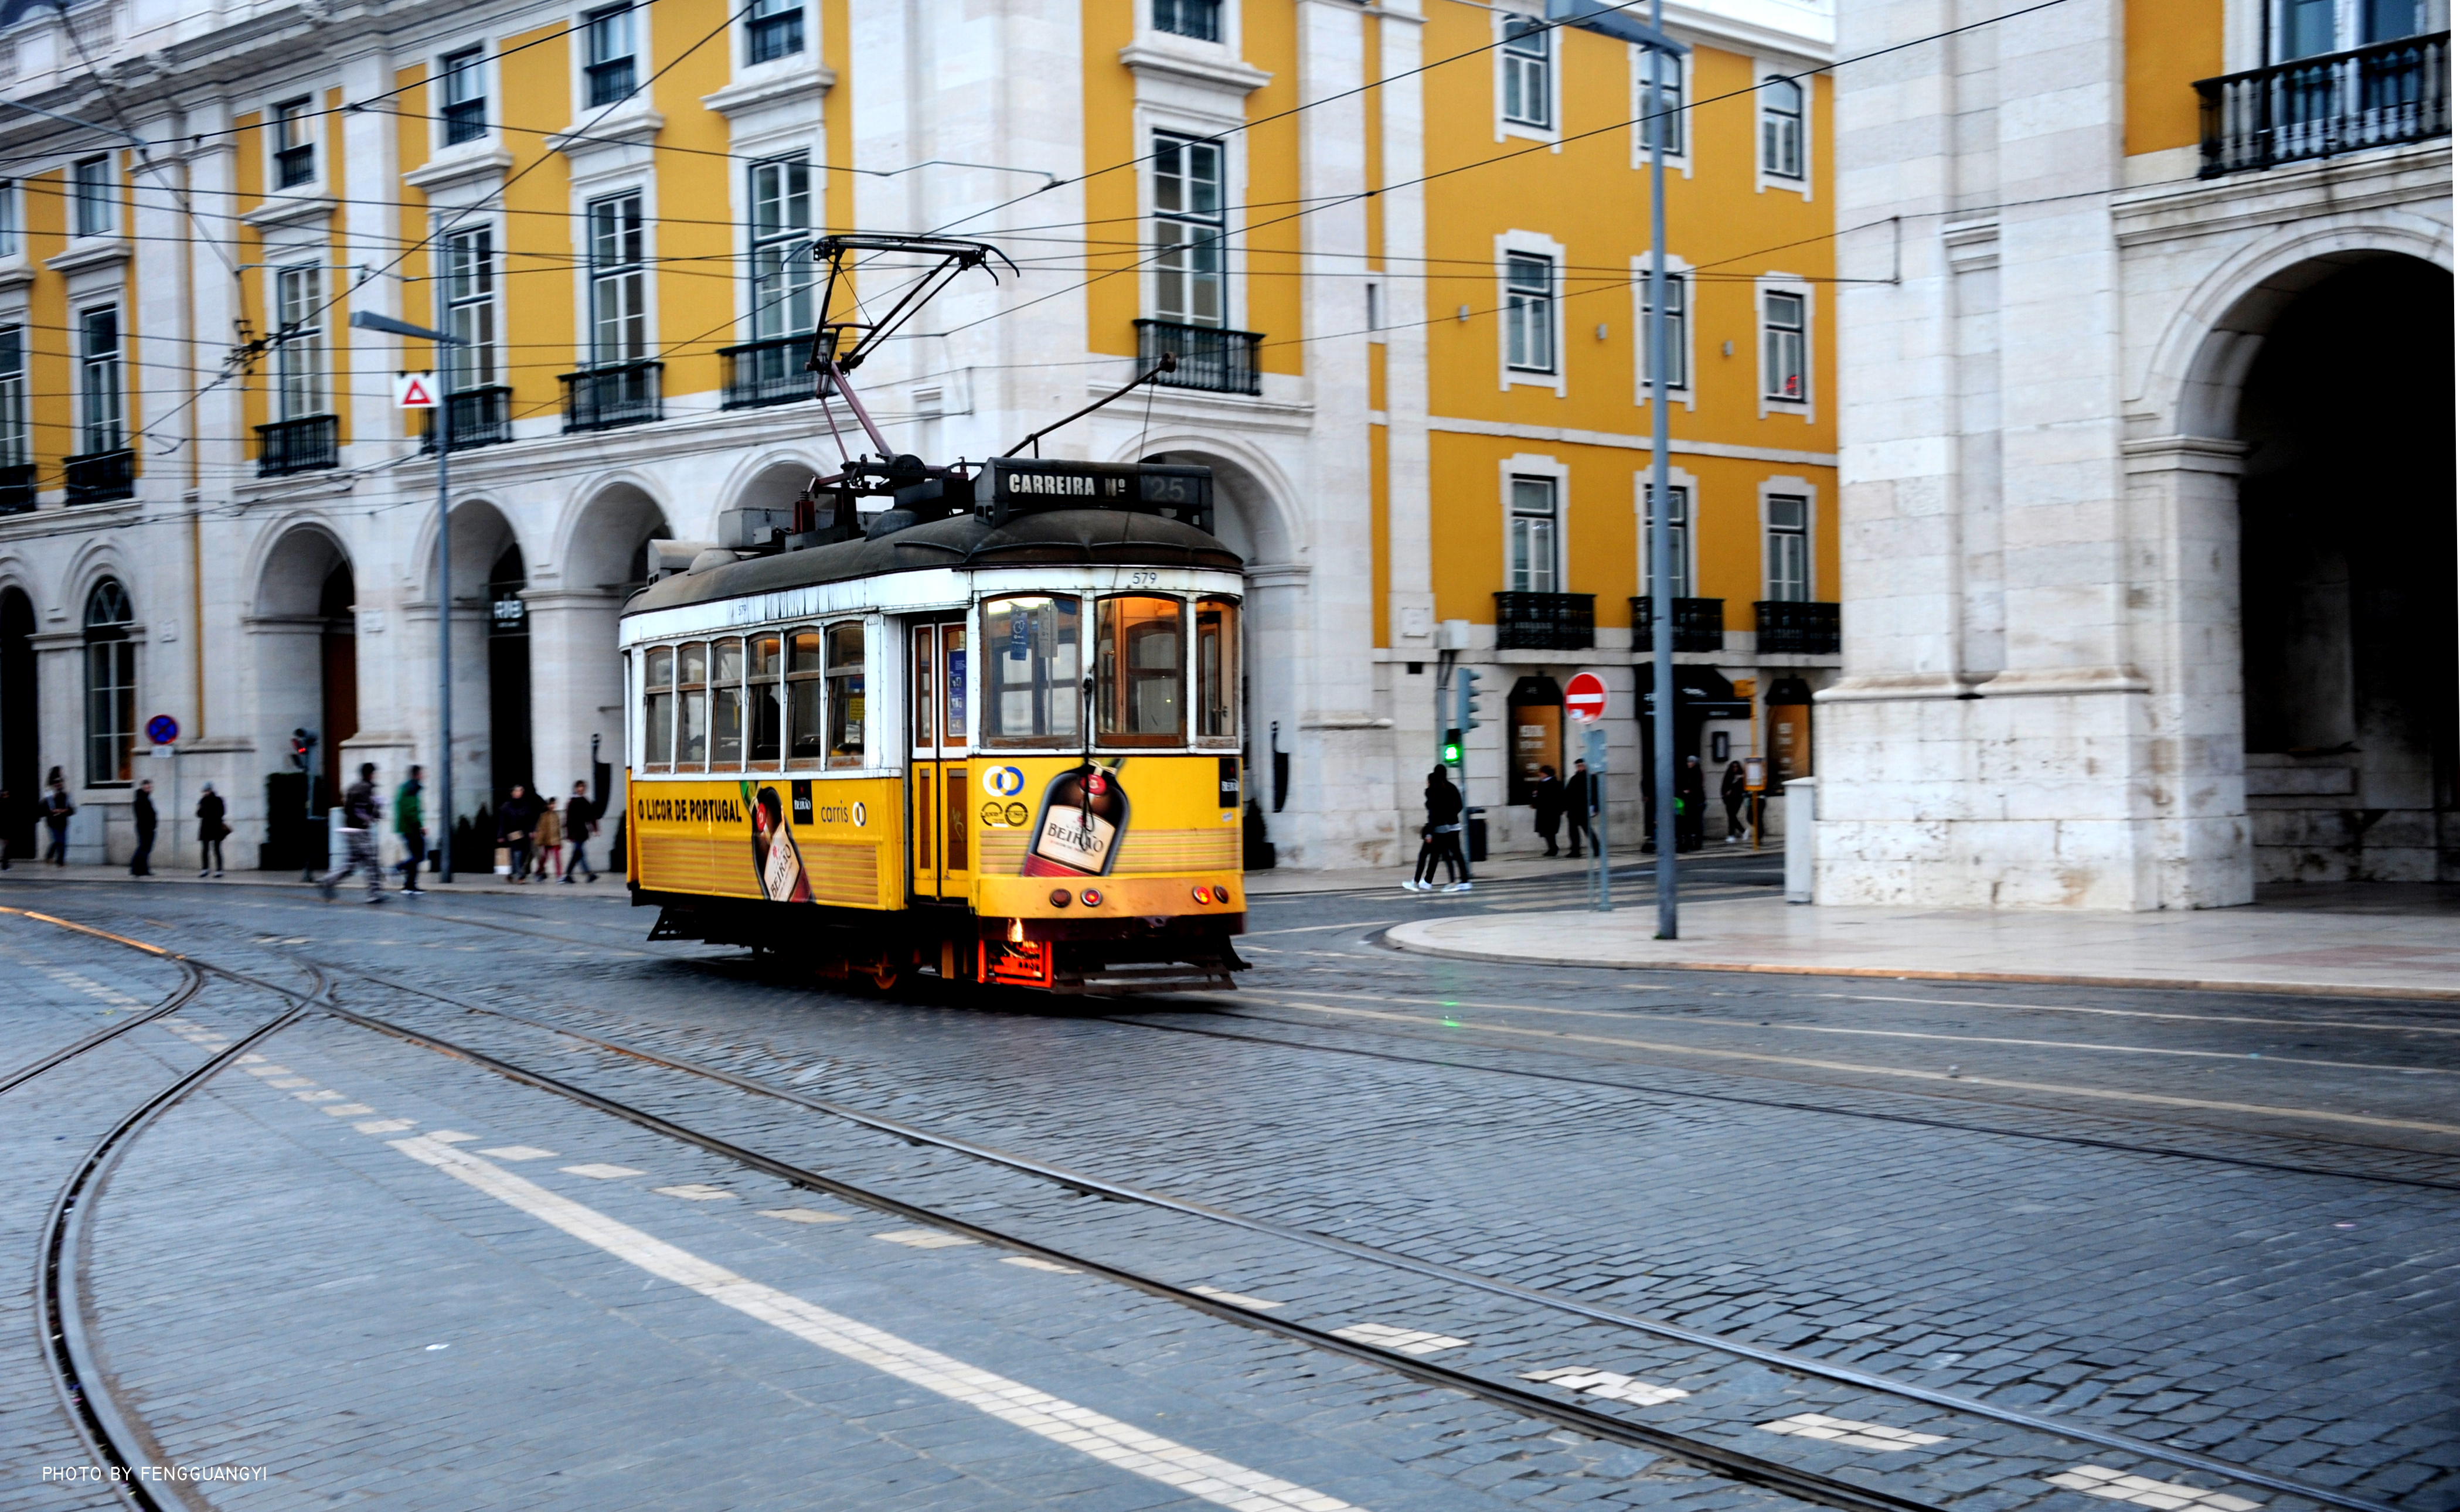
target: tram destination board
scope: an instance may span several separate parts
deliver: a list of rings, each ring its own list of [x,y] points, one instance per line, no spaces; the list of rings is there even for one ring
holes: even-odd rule
[[[1012,514],[1068,509],[1117,510],[1156,514],[1184,522],[1210,534],[1213,526],[1213,481],[1210,468],[1166,464],[1109,464],[1029,458],[994,458],[985,462],[975,479],[976,511],[996,524]]]

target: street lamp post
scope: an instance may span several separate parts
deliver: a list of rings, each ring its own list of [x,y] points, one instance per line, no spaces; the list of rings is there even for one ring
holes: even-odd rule
[[[1654,761],[1644,780],[1653,782],[1657,797],[1657,938],[1678,938],[1674,734],[1672,556],[1668,395],[1669,391],[1665,138],[1671,123],[1666,115],[1664,72],[1667,59],[1682,50],[1663,32],[1663,0],[1651,0],[1647,119],[1650,127],[1651,254],[1648,279],[1650,308],[1648,338],[1652,419],[1652,457],[1649,520]]]
[[[350,326],[436,344],[447,360],[440,364],[445,373],[436,410],[437,537],[436,554],[439,683],[438,865],[436,874],[444,884],[453,882],[453,821],[451,606],[449,456],[451,448],[452,365],[444,348],[464,344],[450,335],[372,312],[359,311],[350,315]]]

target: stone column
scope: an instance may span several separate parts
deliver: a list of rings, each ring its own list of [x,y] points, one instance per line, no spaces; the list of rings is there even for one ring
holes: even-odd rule
[[[624,737],[622,662],[616,642],[619,598],[609,592],[534,590],[524,595],[530,621],[533,768],[541,792],[564,797],[574,782],[590,778],[590,736],[602,735],[601,758],[621,767]]]

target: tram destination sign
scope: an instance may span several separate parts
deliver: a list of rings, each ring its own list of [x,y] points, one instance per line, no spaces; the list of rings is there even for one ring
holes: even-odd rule
[[[993,458],[984,463],[974,482],[976,510],[995,524],[1013,514],[1074,509],[1111,510],[1156,514],[1190,524],[1210,534],[1213,526],[1213,480],[1209,468],[1163,464],[1109,464],[1029,458]]]

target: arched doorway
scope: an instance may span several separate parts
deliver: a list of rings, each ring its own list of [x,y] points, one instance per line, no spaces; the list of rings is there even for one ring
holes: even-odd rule
[[[2258,881],[2460,881],[2460,662],[2455,662],[2453,401],[2451,275],[2416,258],[2386,255],[2306,264],[2289,276],[2306,284],[2279,306],[2243,380],[2236,420],[2246,450],[2240,483],[2239,580],[2247,792]]]
[[[617,648],[617,623],[624,600],[648,578],[648,542],[673,536],[659,503],[635,484],[617,481],[599,490],[573,519],[558,554],[562,574],[554,585],[541,582],[528,593],[532,654],[537,665],[535,774],[543,790],[565,796],[576,783],[589,784],[591,796],[612,805],[621,802],[617,777],[626,760],[622,658]]]
[[[531,670],[529,612],[521,595],[528,584],[522,554],[518,544],[510,544],[494,560],[486,581],[490,796],[500,801],[515,785],[535,788],[532,774]]]
[[[354,579],[349,563],[343,559],[330,568],[320,594],[319,677],[323,745],[322,772],[326,793],[336,803],[345,789],[344,746],[359,729]]]
[[[355,578],[347,554],[334,536],[319,525],[302,524],[284,532],[265,557],[246,628],[255,681],[255,734],[264,770],[265,830],[258,864],[270,871],[304,866],[325,852],[310,815],[320,815],[341,800],[344,743],[359,730],[354,608]],[[292,733],[303,728],[318,738],[309,772],[300,773],[290,760]]]
[[[0,826],[5,826],[5,841],[11,856],[26,857],[34,854],[34,804],[40,788],[40,746],[37,659],[32,640],[37,622],[31,599],[22,590],[11,587],[0,591],[0,788],[8,793],[8,804],[0,807]]]

